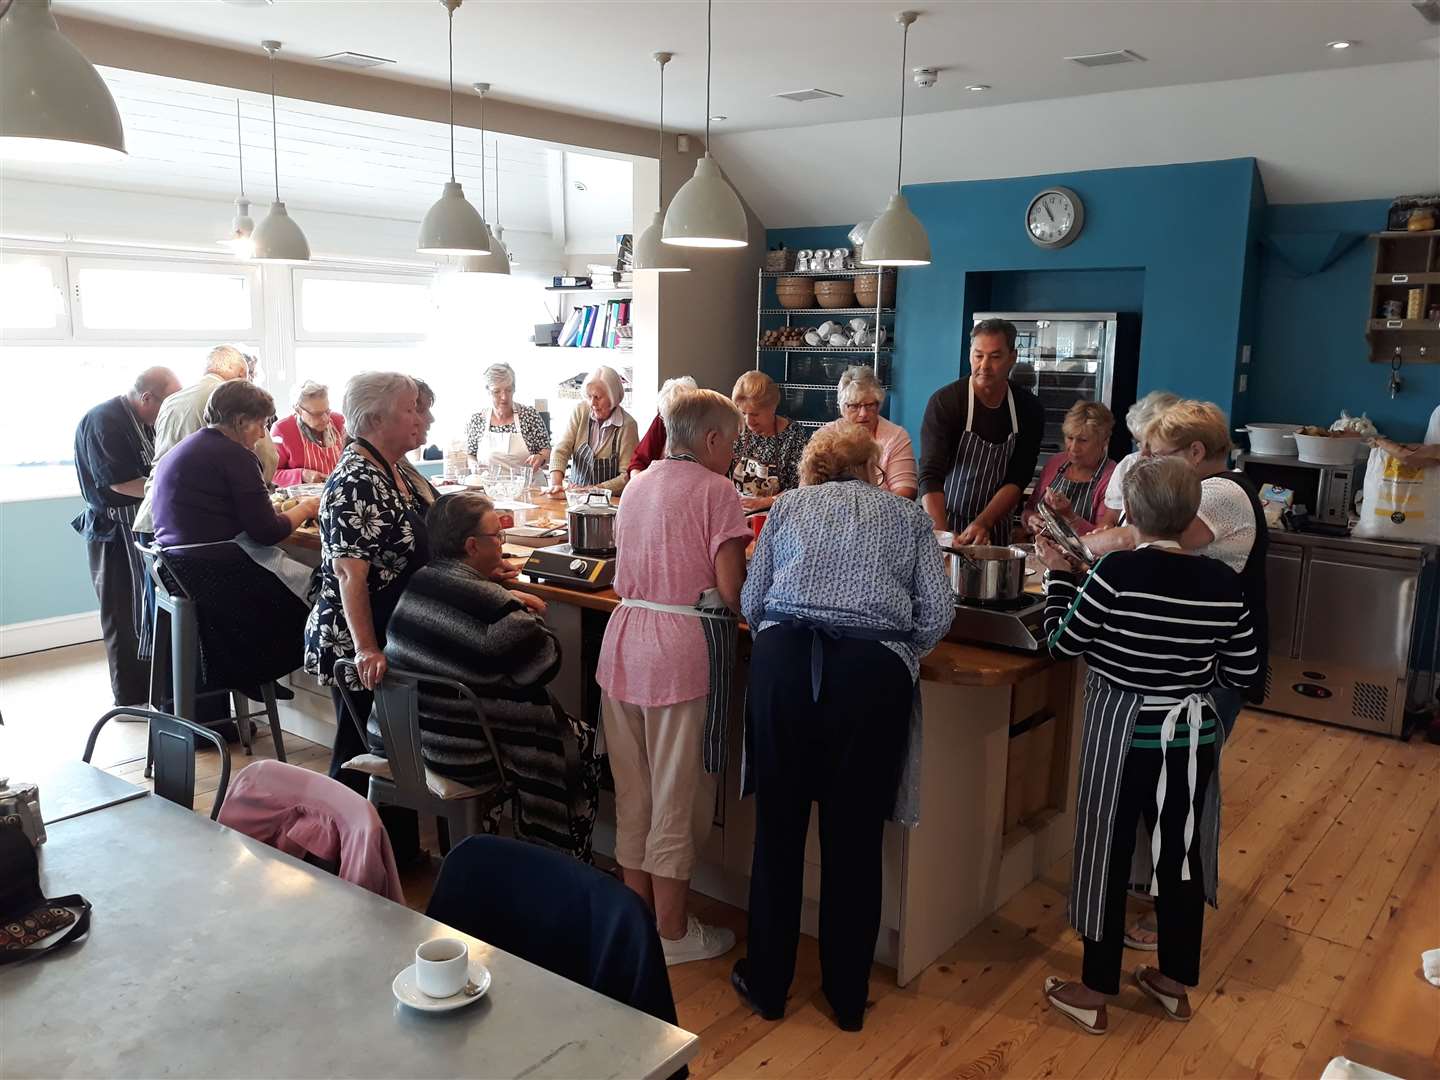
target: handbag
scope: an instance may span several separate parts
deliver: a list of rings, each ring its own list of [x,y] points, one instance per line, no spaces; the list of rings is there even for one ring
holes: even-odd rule
[[[36,849],[17,824],[0,824],[0,965],[28,961],[84,936],[89,930],[91,904],[78,894],[49,898],[44,896],[39,884],[39,870]]]

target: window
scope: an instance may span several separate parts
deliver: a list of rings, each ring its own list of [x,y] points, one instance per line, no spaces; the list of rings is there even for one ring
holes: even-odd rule
[[[344,273],[298,270],[293,273],[294,280],[297,341],[421,341],[430,331],[434,318],[434,309],[428,277]]]
[[[75,286],[75,337],[84,340],[207,340],[213,342],[255,334],[261,320],[257,269],[221,263],[173,263],[157,261],[71,258],[68,263]]]
[[[68,330],[68,315],[66,306],[64,260],[59,256],[6,253],[0,256],[0,334],[8,341],[64,337]]]

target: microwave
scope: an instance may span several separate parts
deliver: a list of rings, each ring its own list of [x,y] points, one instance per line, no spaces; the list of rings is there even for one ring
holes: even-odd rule
[[[1273,485],[1294,491],[1294,506],[1309,509],[1311,521],[1318,523],[1327,530],[1348,530],[1356,496],[1363,486],[1365,461],[1344,465],[1314,464],[1300,461],[1298,457],[1242,454],[1237,467],[1260,488]]]

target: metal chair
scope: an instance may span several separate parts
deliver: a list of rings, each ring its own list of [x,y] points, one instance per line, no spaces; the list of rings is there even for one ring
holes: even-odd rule
[[[210,817],[213,821],[218,817],[229,785],[231,766],[229,751],[223,740],[212,730],[169,714],[133,707],[121,707],[109,711],[99,719],[90,732],[82,759],[85,763],[90,763],[100,731],[108,721],[122,715],[148,720],[153,757],[154,793],[189,810],[194,810],[196,740],[205,740],[216,749],[220,758],[220,776]]]
[[[476,695],[461,682],[445,677],[390,668],[374,694],[373,711],[392,776],[369,776],[368,797],[373,804],[399,806],[436,818],[441,855],[449,851],[452,842],[483,832],[483,820],[494,808],[516,798],[516,789],[503,762],[494,734]],[[498,778],[494,787],[458,798],[443,798],[434,794],[428,786],[421,752],[418,703],[420,683],[451,689],[470,706],[492,755]],[[353,660],[343,659],[335,663],[335,678],[348,714],[360,734],[362,746],[368,746],[367,717],[362,717],[343,674],[357,670]]]
[[[253,720],[263,716],[268,720],[276,760],[287,761],[273,682],[260,685],[264,708],[246,712],[245,698],[239,691],[224,689],[196,693],[199,676],[199,639],[197,605],[181,586],[177,575],[165,564],[165,552],[159,545],[136,542],[155,590],[154,638],[149,687],[151,705],[159,701],[165,668],[168,663],[172,693],[171,704],[175,714],[195,722],[197,698],[229,693],[233,700],[233,717],[207,722],[203,726],[222,725],[233,721],[247,756],[253,756]],[[162,612],[169,618],[169,636],[162,635],[160,623]],[[151,775],[153,755],[147,750],[146,777]],[[193,546],[215,547],[221,544]]]

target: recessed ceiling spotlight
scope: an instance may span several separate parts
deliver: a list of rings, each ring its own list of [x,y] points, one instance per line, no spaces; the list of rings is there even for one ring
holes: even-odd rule
[[[711,122],[723,122],[729,119],[727,115],[712,115],[710,118]]]
[[[1327,43],[1327,48],[1334,50],[1342,50],[1350,48],[1354,46],[1355,42],[1351,40],[1339,39]]]
[[[970,84],[965,87],[966,90],[970,92],[984,92],[993,89],[989,84]]]

